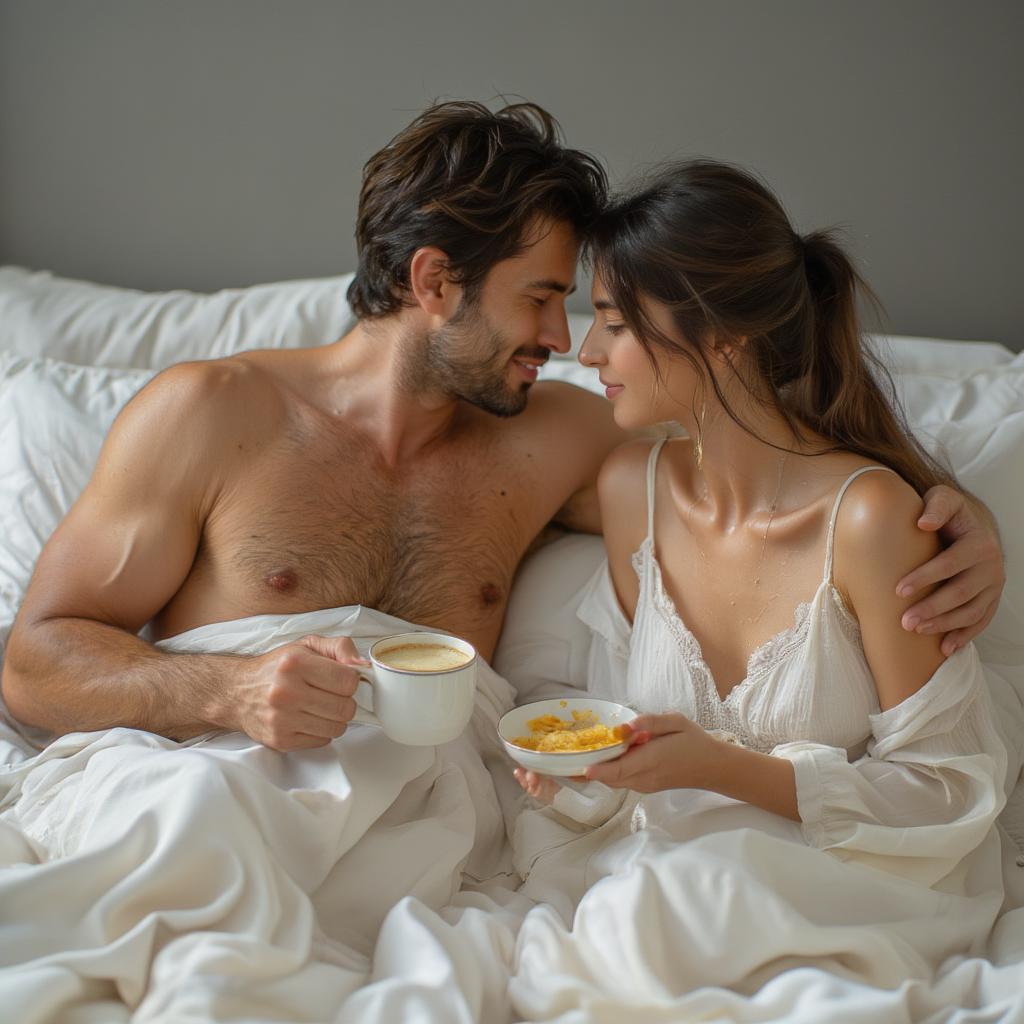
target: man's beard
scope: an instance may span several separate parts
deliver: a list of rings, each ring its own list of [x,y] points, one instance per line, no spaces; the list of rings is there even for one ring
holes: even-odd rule
[[[527,380],[516,386],[508,382],[509,362],[515,355],[546,361],[548,350],[541,348],[517,350],[510,355],[506,337],[490,323],[475,304],[462,305],[451,321],[443,327],[428,334],[417,356],[407,361],[403,374],[403,381],[414,391],[436,391],[457,397],[495,416],[510,417],[518,415],[526,408],[530,384]]]

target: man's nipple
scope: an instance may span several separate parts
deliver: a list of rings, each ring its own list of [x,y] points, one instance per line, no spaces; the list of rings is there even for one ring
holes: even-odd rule
[[[292,591],[298,586],[298,577],[295,571],[289,568],[283,568],[268,573],[264,578],[266,585],[272,590],[279,593],[287,593]]]

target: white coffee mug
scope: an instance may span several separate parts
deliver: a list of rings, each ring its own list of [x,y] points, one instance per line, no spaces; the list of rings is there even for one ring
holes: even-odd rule
[[[360,668],[361,680],[354,696],[358,707],[352,721],[379,726],[394,741],[408,745],[436,745],[450,742],[462,733],[472,716],[476,682],[477,654],[473,646],[464,640],[443,633],[409,632],[384,637],[373,644],[369,651],[370,668]],[[395,668],[379,660],[390,650],[408,645],[437,646],[452,649],[466,656],[467,661],[452,668],[424,669]]]

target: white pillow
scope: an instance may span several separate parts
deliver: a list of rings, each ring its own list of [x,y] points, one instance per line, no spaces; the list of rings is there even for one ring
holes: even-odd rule
[[[1,267],[0,272],[0,349],[28,356],[47,356],[82,365],[160,369],[180,361],[227,356],[251,348],[313,346],[337,340],[355,323],[345,295],[353,275],[321,279],[283,282],[204,294],[182,291],[150,293],[74,280],[15,267]]]
[[[152,376],[152,371],[83,367],[44,358],[31,359],[0,351],[0,663],[12,623],[43,545],[77,498],[90,477],[104,438],[119,410]]]
[[[494,669],[515,687],[519,703],[557,696],[568,687],[585,689],[590,630],[576,615],[583,589],[605,557],[603,540],[597,535],[569,534],[542,548],[524,561],[515,578],[500,638],[493,660]]]
[[[280,282],[204,294],[181,290],[151,293],[59,277],[47,272],[0,266],[0,349],[32,356],[47,356],[83,365],[161,369],[179,361],[223,356],[255,347],[294,347],[323,344],[341,337],[355,322],[345,296],[353,274],[327,278]],[[955,372],[1008,362],[1012,355],[1000,345],[982,342],[962,342],[880,335],[871,339],[888,363],[897,372],[949,370]],[[593,319],[589,314],[571,313],[569,321],[573,360]]]

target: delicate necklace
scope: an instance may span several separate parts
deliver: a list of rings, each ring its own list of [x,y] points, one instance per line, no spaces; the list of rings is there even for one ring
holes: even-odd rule
[[[780,465],[776,492],[771,505],[767,525],[763,536],[761,549],[756,569],[756,574],[753,583],[757,587],[760,583],[760,572],[766,549],[768,534],[776,512],[782,484],[784,470],[789,453],[787,450],[780,461]]]

